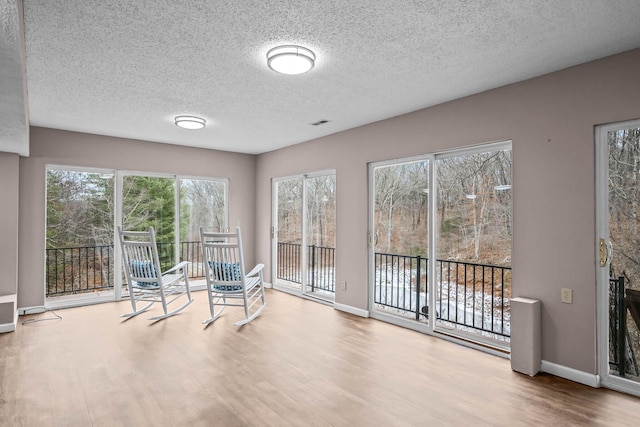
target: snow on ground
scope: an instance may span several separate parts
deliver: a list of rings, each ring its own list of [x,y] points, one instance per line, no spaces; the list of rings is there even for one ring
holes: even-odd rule
[[[473,329],[479,329],[508,336],[510,332],[510,304],[508,298],[502,298],[499,291],[494,295],[478,291],[474,291],[454,282],[438,282],[437,286],[436,305],[437,319]],[[399,314],[415,317],[417,303],[418,310],[427,305],[428,295],[424,290],[418,294],[415,288],[416,270],[395,270],[393,275],[386,274],[383,267],[376,272],[375,302]]]
[[[438,282],[437,287],[436,304],[437,320],[455,325],[459,328],[477,332],[482,329],[484,335],[495,337],[494,333],[510,336],[510,303],[508,298],[502,298],[498,290],[494,294],[466,289],[465,295],[465,287],[454,282]],[[418,294],[415,289],[416,275],[416,269],[401,269],[393,268],[393,274],[388,273],[383,265],[376,270],[375,302],[383,306],[385,310],[410,318],[415,318],[416,308],[420,310],[427,305],[428,296],[424,290]],[[315,285],[318,289],[335,290],[335,279],[333,269],[317,269]],[[425,316],[420,316],[421,320],[425,320]],[[312,278],[309,273],[309,283]]]

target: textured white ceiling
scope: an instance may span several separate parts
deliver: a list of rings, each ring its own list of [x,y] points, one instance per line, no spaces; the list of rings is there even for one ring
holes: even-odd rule
[[[529,78],[640,46],[640,0],[416,0],[412,1],[332,0],[181,1],[169,0],[24,0],[24,13],[29,112],[32,125],[247,153],[262,153]],[[266,67],[266,51],[279,44],[302,44],[317,54],[317,67],[303,76],[278,75]],[[208,126],[202,131],[181,130],[172,123],[174,115],[191,114],[206,118]],[[330,122],[320,126],[309,125],[323,118]]]

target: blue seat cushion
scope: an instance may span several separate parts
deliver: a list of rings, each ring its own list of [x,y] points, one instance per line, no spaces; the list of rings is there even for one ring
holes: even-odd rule
[[[210,261],[209,264],[213,272],[213,277],[214,281],[237,282],[242,280],[242,275],[240,265],[239,263],[235,263],[215,261]],[[242,290],[242,285],[240,284],[227,285],[221,284],[212,285],[213,290],[228,291],[237,291]]]
[[[150,260],[142,261],[133,260],[135,261],[130,261],[130,265],[131,271],[132,276],[139,278],[157,278],[154,262]],[[157,282],[133,282],[133,286],[140,288],[154,288],[159,286]]]

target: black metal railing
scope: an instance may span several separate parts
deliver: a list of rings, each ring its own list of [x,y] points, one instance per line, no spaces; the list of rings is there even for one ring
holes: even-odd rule
[[[438,277],[435,312],[437,321],[461,328],[502,337],[510,337],[510,321],[511,267],[438,259],[436,263]],[[427,257],[382,253],[375,253],[375,275],[374,303],[402,315],[410,316],[416,320],[426,319],[430,311],[428,305],[427,282],[429,262]]]
[[[113,245],[101,245],[97,246],[70,247],[64,248],[46,248],[46,296],[53,296],[97,291],[113,288]]]
[[[301,255],[301,244],[292,243],[278,242],[277,247],[277,279],[300,284],[302,283]]]
[[[54,248],[47,248],[45,261],[46,295],[48,297],[99,291],[113,288],[114,281],[113,276],[113,260],[114,256],[113,245],[97,245],[93,246]],[[189,261],[189,278],[204,278],[204,264],[202,260],[202,253],[200,241],[186,241],[180,243],[180,260]],[[175,264],[175,243],[158,243],[158,253],[161,267],[164,271]]]
[[[619,376],[624,377],[627,373],[636,376],[640,374],[636,357],[627,323],[627,305],[625,291],[625,278],[622,276],[618,277],[610,277],[609,282],[609,365],[611,369],[617,371]]]
[[[335,248],[312,245],[308,245],[307,250],[308,265],[307,272],[307,284],[313,292],[318,290],[328,292],[335,293]],[[302,244],[278,242],[277,254],[278,258],[277,275],[278,279],[299,284],[302,284],[301,253]]]
[[[181,261],[189,261],[189,278],[202,278],[205,274],[202,249],[200,241],[186,241],[184,242],[180,242],[179,255]],[[158,255],[162,271],[169,269],[177,263],[175,259],[175,243],[171,242],[163,242],[157,243],[158,251]]]

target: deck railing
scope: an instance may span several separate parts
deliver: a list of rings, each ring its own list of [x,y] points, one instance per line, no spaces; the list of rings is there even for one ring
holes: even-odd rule
[[[113,245],[101,245],[97,246],[70,247],[60,248],[46,248],[45,276],[46,280],[46,293],[48,297],[109,289],[113,287]]]
[[[46,296],[50,297],[112,289],[114,283],[113,272],[114,258],[113,245],[98,245],[92,246],[53,248],[46,248]],[[189,278],[204,278],[204,269],[201,246],[199,241],[180,242],[180,259],[189,261]],[[175,264],[175,243],[158,243],[158,252],[162,270],[166,270]]]
[[[509,299],[511,295],[511,267],[438,259],[436,265],[438,279],[436,301],[436,319],[443,324],[507,338],[510,334],[510,312]],[[376,274],[374,296],[374,303],[379,307],[404,316],[410,316],[418,321],[425,320],[428,316],[427,273],[430,261],[425,257],[383,253],[375,253],[375,270]],[[312,289],[321,289],[335,293],[335,248],[308,246],[308,274],[307,282]],[[301,284],[301,244],[278,242],[278,258],[277,279]]]
[[[629,374],[636,377],[640,375],[640,370],[638,366],[637,353],[637,345],[631,337],[635,334],[630,331],[627,323],[628,319],[627,315],[628,307],[625,291],[625,277],[622,276],[618,277],[610,277],[609,282],[609,363],[610,369],[617,371],[617,375],[623,377]],[[631,321],[632,328],[636,328],[635,327]]]
[[[335,248],[312,245],[308,245],[307,248],[308,267],[307,284],[313,292],[320,290],[326,292],[335,293]],[[294,283],[302,284],[301,255],[301,244],[281,242],[278,242],[278,257],[277,278],[283,280]]]
[[[511,283],[511,268],[507,267],[447,260],[437,260],[438,277],[435,313],[438,321],[500,336],[508,337],[510,333],[510,318],[509,303]],[[82,247],[52,248],[46,250],[46,296],[56,296],[109,289],[113,287],[113,245],[99,245]],[[429,314],[427,288],[427,275],[429,260],[425,257],[383,253],[375,253],[376,284],[374,294],[374,303],[382,307],[419,320],[425,320]],[[313,291],[335,292],[335,247],[307,246],[309,264],[307,282]],[[293,243],[278,243],[278,279],[301,283],[301,245]],[[205,277],[200,241],[180,242],[180,258],[190,262],[189,278]],[[158,243],[159,255],[163,269],[175,264],[175,243]]]
[[[435,305],[435,319],[442,324],[505,338],[510,336],[510,310],[509,299],[511,295],[511,267],[438,259],[436,263],[437,280]],[[428,307],[427,281],[429,262],[427,257],[382,253],[375,253],[376,284],[374,294],[374,303],[383,308],[398,314],[411,317],[418,321],[428,319],[429,313],[434,311]]]

